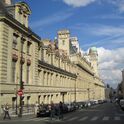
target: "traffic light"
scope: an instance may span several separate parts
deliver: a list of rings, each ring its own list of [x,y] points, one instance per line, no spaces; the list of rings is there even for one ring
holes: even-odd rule
[[[24,87],[24,81],[21,82],[21,87],[20,87],[23,91]]]

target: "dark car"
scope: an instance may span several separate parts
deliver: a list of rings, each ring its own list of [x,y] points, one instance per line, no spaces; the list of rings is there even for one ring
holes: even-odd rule
[[[50,112],[48,108],[48,105],[43,105],[45,106],[39,106],[39,108],[37,112],[37,117],[46,117],[50,116]]]

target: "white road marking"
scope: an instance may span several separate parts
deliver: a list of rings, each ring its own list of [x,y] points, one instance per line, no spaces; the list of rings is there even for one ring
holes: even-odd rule
[[[31,118],[33,119],[28,119],[22,121],[39,121],[49,119],[47,118]]]
[[[109,117],[105,117],[101,120],[105,121],[109,120]]]
[[[91,121],[94,121],[98,119],[98,117],[96,116],[92,118]]]
[[[73,117],[75,118],[71,118],[68,120],[66,121],[72,121],[77,119],[79,117]]]
[[[114,117],[114,120],[120,120],[120,117]]]
[[[80,119],[79,120],[79,121],[83,121],[89,118],[87,117],[89,116],[86,116]]]

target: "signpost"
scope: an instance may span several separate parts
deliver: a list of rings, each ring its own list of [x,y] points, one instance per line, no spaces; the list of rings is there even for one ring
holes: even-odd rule
[[[19,90],[18,91],[18,95],[21,96],[23,95],[23,90],[21,89]]]

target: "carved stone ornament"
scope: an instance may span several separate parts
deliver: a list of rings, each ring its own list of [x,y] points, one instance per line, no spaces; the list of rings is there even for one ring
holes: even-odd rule
[[[31,60],[29,59],[27,59],[27,64],[28,66],[31,65]]]
[[[18,60],[18,56],[15,54],[12,55],[12,60],[16,62]]]
[[[56,54],[55,52],[56,57],[60,57],[60,54],[58,50],[56,50]]]
[[[46,54],[47,53],[48,54],[52,52],[52,50],[50,46],[47,48]]]
[[[20,63],[23,64],[25,63],[25,58],[23,57],[20,58]]]

